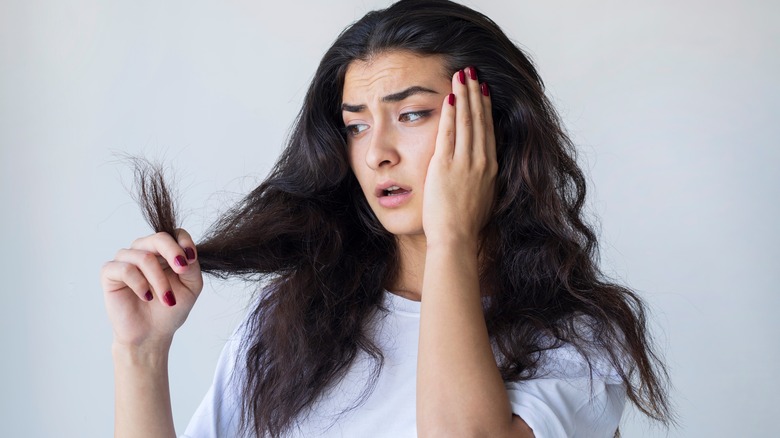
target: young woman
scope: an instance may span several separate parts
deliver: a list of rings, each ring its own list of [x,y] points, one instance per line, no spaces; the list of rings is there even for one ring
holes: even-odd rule
[[[630,289],[605,281],[597,266],[595,233],[581,219],[586,187],[571,144],[543,90],[543,83],[529,60],[488,17],[448,1],[403,0],[382,11],[371,12],[343,32],[320,62],[287,147],[268,178],[222,218],[198,246],[186,231],[178,229],[164,180],[156,169],[140,168],[142,206],[158,233],[139,239],[104,266],[101,277],[108,312],[113,325],[116,384],[116,436],[174,436],[167,379],[167,356],[175,330],[182,325],[202,289],[202,271],[222,277],[241,276],[261,284],[256,305],[224,350],[213,385],[185,432],[185,436],[466,436],[513,437],[615,436],[626,397],[643,413],[664,423],[670,420],[664,368],[649,345],[642,302]]]

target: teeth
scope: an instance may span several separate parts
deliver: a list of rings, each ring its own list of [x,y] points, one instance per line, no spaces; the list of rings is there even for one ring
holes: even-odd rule
[[[400,190],[400,187],[395,185],[390,187],[389,187],[384,190],[385,195],[390,196],[388,195],[392,195],[394,191],[399,190]]]

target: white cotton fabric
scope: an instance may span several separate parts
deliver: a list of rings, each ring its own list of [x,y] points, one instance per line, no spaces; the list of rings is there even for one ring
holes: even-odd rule
[[[416,437],[416,371],[420,316],[420,303],[386,292],[385,304],[389,312],[380,314],[376,322],[374,335],[384,354],[385,362],[374,389],[362,403],[358,404],[372,370],[373,361],[361,355],[344,378],[323,394],[308,413],[299,420],[288,437],[378,437]],[[513,411],[533,429],[536,438],[583,437],[613,437],[618,426],[625,402],[625,388],[613,370],[606,366],[598,366],[591,372],[581,356],[571,346],[564,346],[544,353],[540,376],[530,381],[505,383]],[[238,330],[228,341],[219,359],[213,383],[182,436],[188,438],[237,437],[240,412],[239,394],[232,377],[242,333]]]

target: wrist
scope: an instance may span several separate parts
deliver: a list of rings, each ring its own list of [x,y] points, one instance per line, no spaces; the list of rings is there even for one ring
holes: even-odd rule
[[[112,353],[113,359],[116,365],[160,369],[167,369],[167,365],[171,342],[169,341],[163,341],[153,344],[133,345],[129,345],[114,341],[112,345]]]
[[[477,238],[453,234],[449,234],[442,236],[431,236],[430,238],[426,236],[426,246],[428,252],[441,250],[442,251],[454,252],[460,254],[477,254],[479,249],[479,242]]]

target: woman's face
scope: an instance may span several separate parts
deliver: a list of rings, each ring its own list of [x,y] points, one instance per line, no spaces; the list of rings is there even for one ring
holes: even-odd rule
[[[342,114],[346,129],[350,165],[370,206],[384,227],[396,236],[423,234],[422,219],[423,191],[428,165],[434,150],[443,99],[452,91],[450,73],[445,70],[442,58],[437,56],[421,56],[403,51],[386,53],[376,56],[368,62],[354,61],[347,68],[342,98]]]

